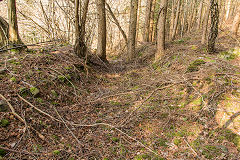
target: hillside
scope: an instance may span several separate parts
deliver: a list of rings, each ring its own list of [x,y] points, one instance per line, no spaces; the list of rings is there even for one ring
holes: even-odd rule
[[[138,56],[132,63],[126,63],[121,60],[125,55],[112,55],[108,57],[110,63],[106,64],[101,61],[94,63],[86,63],[74,55],[71,46],[57,46],[51,43],[41,46],[31,47],[26,51],[14,54],[8,53],[1,54],[0,75],[0,91],[1,95],[0,108],[0,158],[5,159],[82,159],[102,159],[106,160],[117,159],[134,159],[139,160],[150,159],[240,159],[240,119],[239,115],[240,109],[239,105],[240,97],[240,49],[234,46],[240,45],[234,40],[223,34],[219,38],[217,44],[218,53],[208,54],[204,47],[200,45],[198,34],[190,34],[167,45],[166,55],[157,63],[152,63],[156,49],[153,43],[145,43],[137,47]],[[14,112],[9,107],[14,107]]]

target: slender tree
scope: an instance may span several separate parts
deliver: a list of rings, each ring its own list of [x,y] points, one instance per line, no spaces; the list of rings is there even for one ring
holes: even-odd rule
[[[207,5],[207,7],[204,19],[203,26],[203,30],[201,43],[204,44],[205,44],[208,30],[207,31],[208,27],[209,16],[210,10],[210,2],[208,2]]]
[[[85,58],[87,50],[87,48],[85,42],[85,27],[87,15],[88,10],[89,0],[85,0],[85,2],[83,8],[83,13],[81,18],[80,19],[79,13],[79,9],[80,5],[79,0],[75,0],[75,41],[74,50],[76,55],[81,58]],[[79,20],[81,19],[81,25],[79,21]]]
[[[107,6],[108,11],[112,17],[114,21],[122,35],[127,45],[127,37],[119,22],[111,9],[111,8],[107,2],[106,4],[106,8]]]
[[[201,27],[202,19],[202,13],[204,0],[202,0],[200,3],[198,15],[198,20],[197,25],[198,23],[198,29],[202,28]]]
[[[7,44],[8,40],[8,25],[7,21],[5,21],[1,16],[0,19],[0,47],[1,47]]]
[[[234,16],[233,24],[231,30],[234,35],[237,35],[239,29],[240,23],[240,8],[238,8],[236,14],[235,18]]]
[[[9,27],[9,42],[13,44],[23,44],[23,43],[20,38],[18,28],[17,18],[16,7],[16,0],[8,0],[8,11]]]
[[[166,36],[165,30],[166,18],[167,10],[168,0],[162,0],[160,6],[160,10],[162,10],[159,16],[160,16],[158,22],[158,27],[157,44],[157,51],[155,55],[155,62],[161,59],[162,57],[165,53],[165,34]]]
[[[147,5],[146,9],[145,16],[143,32],[143,37],[145,42],[149,42],[149,38],[150,24],[151,12],[152,4],[152,0],[147,0]]]
[[[135,51],[136,39],[136,35],[137,19],[138,4],[138,0],[131,0],[131,5],[130,16],[130,20],[129,24],[130,23],[129,27],[128,44],[127,51],[128,49],[128,61],[132,60],[136,55]]]
[[[101,59],[102,60],[105,62],[107,62],[106,55],[106,21],[105,4],[105,0],[96,0],[97,2],[98,18],[98,41],[97,50],[97,54]]]
[[[211,21],[210,32],[208,38],[208,43],[207,48],[209,53],[213,53],[215,50],[215,42],[218,35],[218,31],[219,17],[218,3],[217,0],[211,0],[210,3],[210,7]]]
[[[176,15],[174,24],[172,34],[171,40],[174,40],[176,35],[177,29],[179,22],[180,9],[181,5],[181,0],[178,0],[177,7]]]

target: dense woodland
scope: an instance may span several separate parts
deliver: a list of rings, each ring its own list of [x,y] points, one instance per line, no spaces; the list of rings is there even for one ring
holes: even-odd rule
[[[127,159],[140,160],[210,159],[235,160],[240,159],[240,30],[240,0],[234,0],[0,0],[0,154],[0,159],[17,159],[96,160],[123,160]]]

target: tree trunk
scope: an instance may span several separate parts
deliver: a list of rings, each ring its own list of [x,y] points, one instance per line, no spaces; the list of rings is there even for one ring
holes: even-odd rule
[[[209,53],[213,53],[215,50],[215,42],[218,35],[218,31],[219,17],[218,3],[217,0],[211,0],[210,2],[211,6],[210,4],[211,20],[211,24],[210,31],[208,39],[208,44],[207,48]]]
[[[130,19],[129,31],[128,44],[128,61],[132,60],[136,55],[135,50],[136,38],[136,34],[137,18],[138,2],[138,0],[131,0],[131,4]]]
[[[174,26],[175,12],[175,0],[172,0],[172,6],[171,15],[170,26],[169,37],[168,37],[170,40],[173,34],[173,32],[174,28],[173,30]]]
[[[209,18],[210,8],[210,4],[208,1],[207,6],[207,7],[204,19],[203,28],[202,38],[201,43],[204,44],[205,44],[206,39],[208,30],[208,24]]]
[[[80,20],[79,11],[79,9],[80,5],[79,0],[75,0],[75,41],[74,50],[76,55],[81,58],[85,58],[86,56],[87,48],[85,42],[85,26],[87,15],[88,10],[89,0],[86,0],[83,7],[83,14],[81,20],[81,26],[79,20]]]
[[[0,47],[7,45],[8,39],[8,24],[1,16],[0,18]]]
[[[153,42],[154,40],[154,28],[155,24],[154,26],[155,22],[154,24],[155,13],[156,5],[157,1],[156,3],[157,0],[153,0],[152,2],[152,6],[150,18],[150,22],[149,37],[149,41]]]
[[[107,62],[106,55],[106,21],[105,4],[105,0],[97,0],[98,19],[98,39],[97,50],[97,54],[100,58],[102,60],[105,62]]]
[[[8,0],[8,10],[9,26],[9,39],[10,43],[15,44],[23,44],[20,38],[18,30],[17,18],[16,9],[16,0]]]
[[[168,0],[162,0],[160,5],[160,9],[162,9],[162,13],[161,11],[158,23],[158,27],[157,44],[157,53],[155,55],[155,62],[156,62],[161,59],[161,58],[165,53],[165,33],[166,35],[165,30],[166,18],[167,10]]]
[[[226,10],[225,17],[225,21],[227,21],[229,17],[230,13],[231,5],[231,1],[233,0],[227,0],[225,6]]]
[[[237,36],[238,30],[239,30],[240,20],[240,10],[239,8],[234,19],[233,24],[231,30],[233,34]]]
[[[146,13],[144,25],[143,36],[145,42],[149,42],[149,38],[150,24],[151,12],[152,4],[152,0],[147,0],[147,4],[146,11],[145,15]]]
[[[179,19],[179,17],[181,4],[181,0],[178,0],[177,8],[175,20],[172,34],[171,40],[174,40],[175,38],[178,25],[179,21],[178,23]]]
[[[114,21],[121,33],[124,39],[126,44],[127,44],[127,37],[119,22],[111,9],[108,3],[106,3],[106,5],[110,14],[112,17]]]
[[[199,9],[198,22],[198,29],[202,28],[201,27],[202,19],[202,13],[203,5],[204,1],[202,0],[200,4]]]

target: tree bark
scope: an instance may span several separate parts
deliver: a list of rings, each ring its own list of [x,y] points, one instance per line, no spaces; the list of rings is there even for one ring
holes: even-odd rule
[[[165,30],[166,18],[167,10],[168,0],[162,0],[160,5],[160,9],[162,9],[162,13],[161,11],[158,23],[158,27],[157,44],[157,53],[155,55],[155,62],[156,62],[162,58],[162,57],[165,53],[165,33],[166,35]]]
[[[107,62],[106,55],[106,21],[105,4],[105,0],[97,0],[98,19],[98,41],[97,50],[97,54],[100,58],[102,60],[105,62]]]
[[[218,35],[218,31],[219,17],[218,3],[217,0],[211,0],[210,2],[211,6],[210,4],[211,20],[211,22],[210,31],[208,39],[208,44],[207,48],[209,53],[213,53],[215,50],[215,42]]]
[[[152,5],[150,18],[150,22],[149,37],[149,41],[153,42],[154,40],[154,29],[155,25],[154,21],[155,15],[156,4],[157,2],[156,1],[158,0],[153,0]]]
[[[171,40],[174,40],[175,38],[178,25],[179,21],[179,17],[181,4],[181,0],[178,0],[177,8],[175,20],[172,34]]]
[[[0,18],[0,47],[7,45],[8,39],[8,24],[1,16]]]
[[[201,27],[202,19],[202,12],[204,0],[202,0],[199,7],[198,21],[198,29],[202,28]]]
[[[206,11],[204,19],[203,28],[202,38],[201,43],[204,44],[205,44],[208,30],[208,23],[209,19],[210,7],[210,2],[208,2]]]
[[[23,44],[23,43],[20,38],[19,34],[17,21],[16,6],[16,0],[8,0],[8,11],[9,27],[9,42],[13,44]]]
[[[229,17],[230,13],[231,6],[230,8],[231,4],[231,1],[233,0],[227,0],[225,6],[226,10],[225,17],[225,21],[227,21]]]
[[[150,24],[151,12],[152,4],[152,0],[147,0],[147,5],[145,14],[146,14],[145,16],[143,33],[143,37],[145,42],[149,42],[149,38]]]
[[[128,61],[130,61],[134,58],[136,57],[135,49],[136,41],[136,35],[137,19],[138,4],[138,0],[131,0],[131,5],[130,16],[130,20],[128,41],[128,48],[127,46],[128,54]]]
[[[233,34],[237,36],[238,30],[239,30],[240,20],[240,9],[238,8],[236,15],[233,21],[233,24],[231,30]]]

